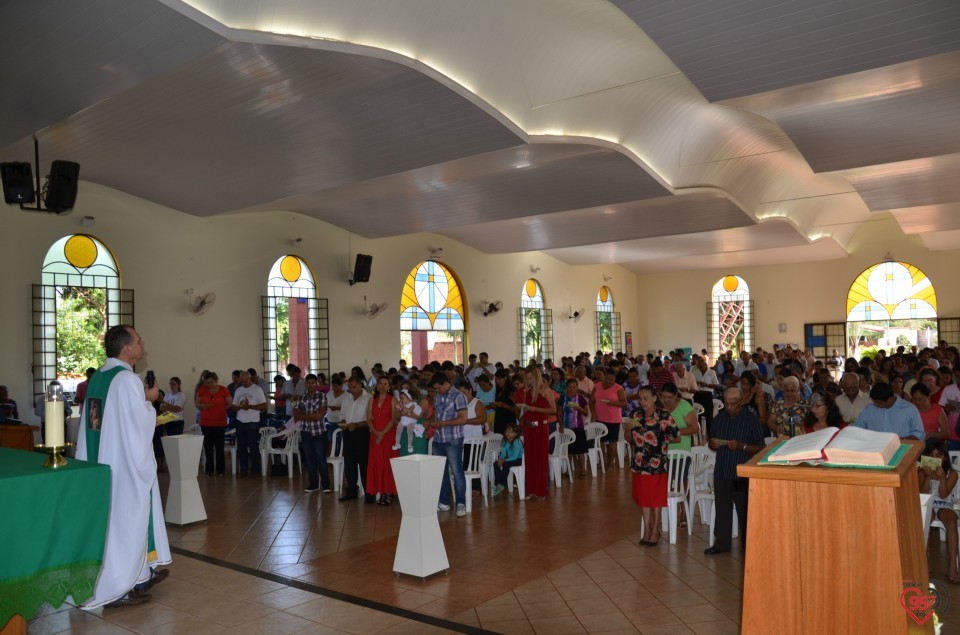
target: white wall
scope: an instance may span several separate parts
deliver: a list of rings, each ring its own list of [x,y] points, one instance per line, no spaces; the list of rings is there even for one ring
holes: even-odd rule
[[[309,262],[318,283],[318,295],[330,300],[331,369],[347,370],[356,363],[367,368],[376,360],[392,366],[399,358],[398,308],[403,284],[412,267],[429,255],[426,247],[444,247],[440,260],[452,268],[461,279],[469,306],[470,351],[488,351],[492,359],[511,360],[517,356],[517,306],[531,264],[542,269],[534,275],[542,283],[548,307],[554,310],[556,356],[594,350],[593,306],[601,284],[612,288],[624,330],[637,332],[636,275],[619,266],[571,266],[538,252],[508,255],[487,255],[439,235],[425,234],[369,241],[305,216],[284,212],[198,218],[98,185],[81,182],[75,210],[63,218],[0,205],[0,231],[4,237],[0,258],[0,294],[6,305],[0,325],[6,337],[0,362],[0,383],[7,384],[18,403],[30,404],[32,389],[31,284],[39,283],[43,259],[51,243],[70,233],[90,233],[111,248],[121,268],[122,287],[135,289],[136,327],[143,337],[149,354],[138,370],[153,369],[162,380],[178,374],[189,388],[202,368],[214,369],[224,378],[233,368],[261,367],[260,296],[265,293],[267,273],[277,258],[292,252]],[[356,252],[373,255],[371,282],[350,287],[346,281]],[[186,288],[199,293],[216,292],[217,303],[200,317],[189,314]],[[369,302],[388,302],[388,310],[372,321],[361,315],[364,294]],[[504,301],[502,312],[484,319],[479,304],[482,299]],[[591,311],[577,324],[566,318],[571,306]],[[95,216],[96,226],[86,231],[78,223],[83,216]],[[290,242],[300,236],[304,242],[294,249]],[[614,277],[604,284],[603,275]]]
[[[688,345],[696,350],[707,346],[707,304],[714,284],[727,274],[737,274],[747,282],[755,308],[755,345],[768,349],[776,342],[794,342],[804,345],[803,324],[814,322],[844,322],[846,318],[846,299],[850,286],[863,270],[884,260],[887,255],[919,267],[932,280],[938,301],[938,314],[942,317],[960,317],[959,251],[930,252],[916,235],[904,235],[895,219],[890,214],[878,214],[862,225],[849,245],[849,258],[802,264],[638,275],[638,303],[641,308],[640,327],[635,336],[635,351]],[[786,333],[777,332],[781,322],[787,325]]]

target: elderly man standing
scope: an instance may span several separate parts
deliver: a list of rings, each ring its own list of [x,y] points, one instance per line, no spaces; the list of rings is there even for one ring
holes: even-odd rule
[[[860,377],[855,373],[844,373],[841,378],[839,383],[842,394],[836,397],[835,402],[845,423],[849,425],[854,423],[859,415],[870,403],[869,395],[860,391]]]
[[[103,560],[93,596],[83,608],[114,607],[142,604],[152,598],[146,591],[169,574],[168,570],[154,572],[152,567],[172,562],[164,521],[152,441],[156,424],[156,412],[151,403],[158,399],[159,385],[146,388],[132,367],[144,357],[144,342],[131,326],[119,325],[109,329],[105,336],[106,364],[90,378],[82,413],[77,451],[78,459],[111,465],[111,501]],[[95,427],[86,425],[91,407],[96,407],[101,416],[100,426]]]
[[[878,383],[871,388],[869,395],[872,403],[867,406],[856,419],[854,426],[875,431],[896,433],[901,438],[925,440],[925,432],[919,412],[916,407],[912,404],[896,396],[891,385],[886,383]]]
[[[741,543],[745,549],[746,543],[748,489],[748,479],[737,477],[737,466],[747,462],[751,457],[765,447],[763,429],[759,419],[751,410],[741,407],[741,393],[738,387],[730,387],[723,394],[724,409],[713,419],[713,427],[710,431],[709,447],[717,452],[714,474],[716,521],[714,527],[715,543],[703,553],[710,555],[729,552],[731,548],[732,532],[732,517],[734,505],[737,511]]]

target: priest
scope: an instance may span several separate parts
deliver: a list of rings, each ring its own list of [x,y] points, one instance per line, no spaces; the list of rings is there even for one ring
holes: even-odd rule
[[[81,414],[80,433],[78,437],[77,458],[111,466],[111,502],[103,561],[93,596],[83,607],[87,609],[136,605],[150,600],[149,589],[168,575],[168,570],[153,570],[157,566],[171,562],[157,478],[157,469],[152,443],[157,414],[151,403],[158,398],[159,386],[145,387],[132,367],[144,357],[144,342],[132,326],[118,325],[109,329],[105,337],[107,361],[90,379]]]

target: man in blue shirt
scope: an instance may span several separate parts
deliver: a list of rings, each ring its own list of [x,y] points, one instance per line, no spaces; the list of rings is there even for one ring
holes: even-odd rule
[[[466,492],[466,483],[463,466],[463,425],[467,419],[467,404],[465,396],[459,390],[453,389],[450,378],[441,370],[433,375],[430,384],[436,391],[434,398],[434,416],[431,424],[436,430],[433,442],[433,455],[446,457],[446,467],[454,478],[457,516],[466,516],[465,500]],[[450,480],[445,476],[442,481],[438,510],[450,511]]]
[[[858,417],[853,425],[857,427],[875,431],[896,433],[899,437],[920,440],[925,440],[925,433],[919,412],[916,407],[895,395],[891,385],[886,383],[877,383],[870,391],[869,395],[872,403],[867,405]]]

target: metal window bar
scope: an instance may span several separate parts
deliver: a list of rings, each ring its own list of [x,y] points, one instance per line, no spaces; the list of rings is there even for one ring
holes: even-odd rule
[[[307,298],[308,310],[308,344],[310,364],[309,372],[323,373],[329,378],[331,365],[330,354],[329,300],[325,298]],[[262,362],[264,377],[271,378],[276,374],[283,374],[278,367],[277,348],[276,306],[278,301],[287,301],[288,296],[261,296],[261,324],[263,348]]]
[[[938,318],[938,340],[945,340],[949,346],[960,347],[960,318]]]
[[[809,323],[804,325],[804,346],[810,348],[816,358],[822,361],[827,359],[835,348],[846,358],[847,350],[846,323],[842,322],[834,323]]]
[[[526,366],[528,362],[527,356],[526,335],[526,309],[522,306],[518,308],[517,317],[518,339],[518,359],[520,360],[522,368]]]
[[[543,354],[544,359],[554,359],[554,339],[552,309],[541,309],[541,331]]]
[[[707,338],[712,357],[716,359],[720,354],[730,350],[752,350],[754,345],[754,323],[753,304],[746,295],[741,298],[727,299],[708,302],[706,306],[706,310],[708,329]]]
[[[611,318],[611,340],[613,344],[612,350],[611,352],[616,353],[622,351],[621,345],[622,347],[621,318],[619,312],[613,312]]]

